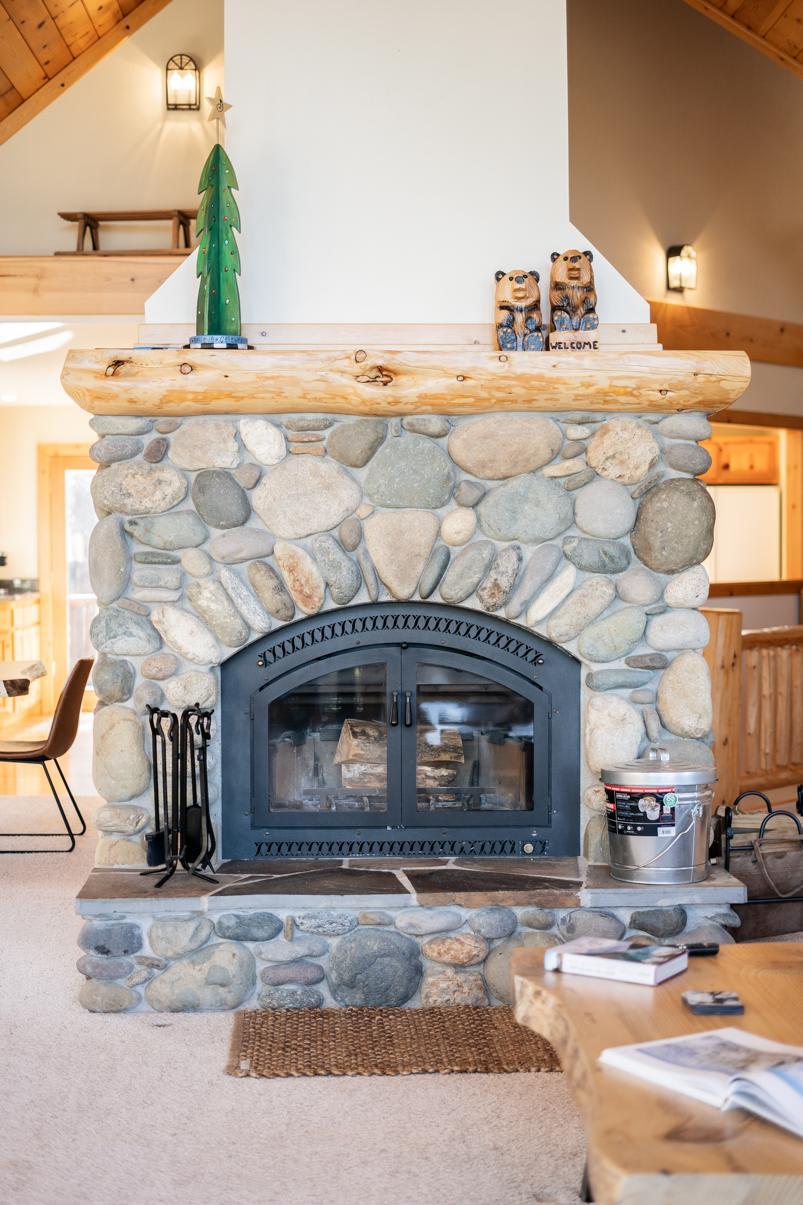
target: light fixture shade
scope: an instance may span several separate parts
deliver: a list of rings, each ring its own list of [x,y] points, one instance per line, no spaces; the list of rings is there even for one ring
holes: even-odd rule
[[[667,289],[675,291],[681,291],[697,288],[697,261],[696,252],[693,246],[689,244],[668,247],[667,253]]]
[[[200,106],[200,70],[194,59],[189,55],[181,53],[171,56],[166,65],[165,75],[166,105],[167,110],[198,110]]]

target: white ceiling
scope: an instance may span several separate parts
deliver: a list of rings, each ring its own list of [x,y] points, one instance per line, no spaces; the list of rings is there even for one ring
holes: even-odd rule
[[[66,353],[72,347],[106,348],[131,347],[137,342],[138,318],[55,317],[0,320],[0,406],[37,406],[73,404],[60,385],[60,377]]]

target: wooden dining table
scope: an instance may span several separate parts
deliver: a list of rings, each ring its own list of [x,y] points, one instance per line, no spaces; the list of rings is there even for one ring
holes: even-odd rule
[[[46,675],[46,669],[42,661],[0,661],[0,698],[12,698],[22,696],[29,693],[31,681]]]

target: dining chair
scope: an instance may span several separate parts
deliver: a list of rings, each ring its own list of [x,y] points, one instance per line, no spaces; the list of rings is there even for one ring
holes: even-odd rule
[[[58,761],[72,747],[78,731],[83,695],[93,662],[90,657],[76,662],[59,697],[47,737],[40,741],[0,741],[0,761],[20,765],[41,765],[43,769],[70,842],[66,849],[26,849],[0,850],[0,854],[72,852],[76,844],[75,838],[86,833],[86,823]],[[71,827],[48,768],[50,761],[55,765],[81,826],[75,833]],[[61,837],[63,833],[0,832],[0,837]]]

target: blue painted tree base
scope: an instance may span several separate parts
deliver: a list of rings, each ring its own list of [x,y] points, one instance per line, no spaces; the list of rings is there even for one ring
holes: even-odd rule
[[[188,344],[190,348],[213,349],[248,349],[248,339],[242,336],[205,334],[191,337]]]

